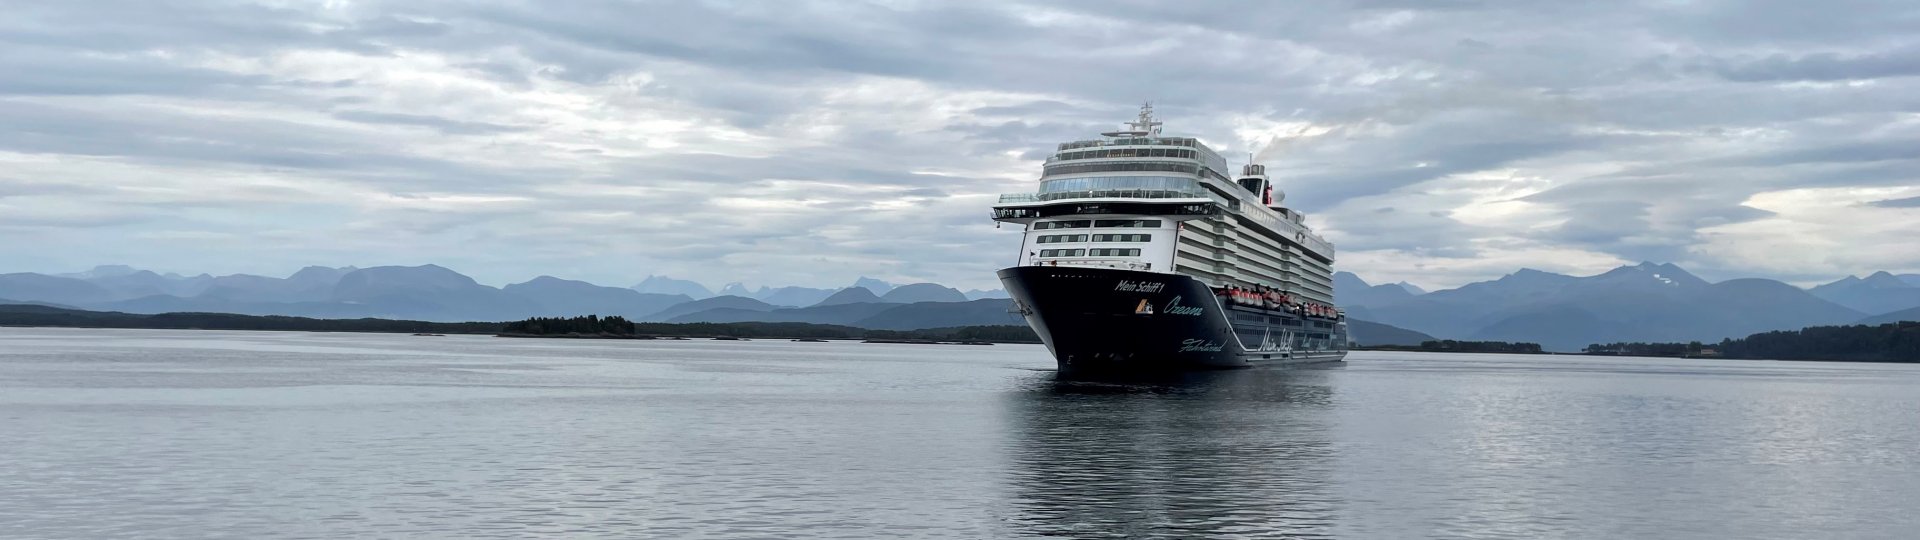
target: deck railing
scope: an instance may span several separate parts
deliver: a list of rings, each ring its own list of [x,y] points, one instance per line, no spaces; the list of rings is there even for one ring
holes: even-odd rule
[[[1152,264],[1135,260],[1091,259],[1054,258],[1030,258],[1026,261],[1028,266],[1065,266],[1115,268],[1133,270],[1153,270]]]
[[[1085,191],[1054,192],[1041,194],[1033,193],[1016,193],[1000,195],[999,200],[1001,204],[1038,202],[1061,200],[1105,198],[1150,199],[1219,199],[1216,195],[1203,191],[1151,190],[1095,190]]]

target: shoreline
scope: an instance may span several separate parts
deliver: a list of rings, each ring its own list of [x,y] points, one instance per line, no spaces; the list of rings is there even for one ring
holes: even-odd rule
[[[749,337],[703,334],[666,335],[662,334],[583,334],[579,333],[553,334],[497,333],[493,337],[524,339],[587,339],[684,341],[688,340],[749,341],[756,340],[802,342],[853,342],[883,344],[965,345],[1027,344],[1038,345],[1042,343],[1035,341],[948,340],[846,337],[782,336],[757,336]]]
[[[623,333],[574,334],[509,332],[514,321],[479,321],[445,322],[379,318],[329,319],[294,316],[191,312],[174,312],[151,314],[83,310],[30,304],[0,304],[0,327],[114,329],[274,331],[432,335],[475,335],[524,338],[605,339],[741,339],[832,340],[895,340],[905,342],[968,343],[1039,343],[1025,326],[970,326],[896,330],[869,329],[839,325],[795,322],[679,323],[646,322],[630,323],[616,317],[610,318],[635,327],[630,335],[624,327],[585,327],[580,330],[615,330]],[[598,321],[592,315],[581,318]],[[547,330],[566,329],[563,325]]]

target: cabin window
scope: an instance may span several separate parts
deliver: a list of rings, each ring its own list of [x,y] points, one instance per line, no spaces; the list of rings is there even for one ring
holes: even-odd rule
[[[1048,176],[1096,172],[1117,171],[1141,171],[1174,172],[1193,174],[1199,174],[1199,168],[1191,164],[1166,162],[1138,162],[1126,163],[1101,163],[1070,165],[1060,165],[1045,167],[1043,174]]]
[[[1156,157],[1191,159],[1196,159],[1195,152],[1191,150],[1159,148],[1147,149],[1122,149],[1061,152],[1056,156],[1055,161],[1066,161],[1099,158]]]
[[[1162,222],[1159,220],[1097,220],[1094,224],[1095,227],[1117,227],[1140,228],[1159,228]]]
[[[1033,224],[1033,229],[1038,230],[1063,229],[1066,228],[1086,228],[1090,226],[1090,220],[1067,220],[1065,221],[1053,221],[1037,222]]]
[[[1052,243],[1075,242],[1083,242],[1087,240],[1088,235],[1080,234],[1082,235],[1043,235],[1038,238],[1037,243]]]
[[[1087,251],[1083,249],[1048,249],[1039,251],[1040,257],[1071,257],[1084,256]]]
[[[1162,176],[1100,176],[1043,180],[1037,194],[1044,195],[1058,193],[1076,193],[1133,190],[1178,192],[1199,194],[1203,190],[1194,178]]]
[[[1151,235],[1145,234],[1099,234],[1093,236],[1092,241],[1097,242],[1147,242],[1151,240]]]
[[[1090,249],[1088,253],[1092,256],[1138,256],[1142,253],[1140,249],[1130,249],[1110,248],[1108,249]]]

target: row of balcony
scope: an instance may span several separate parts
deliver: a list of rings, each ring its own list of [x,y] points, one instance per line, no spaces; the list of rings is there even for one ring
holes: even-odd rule
[[[1216,200],[1218,196],[1204,190],[1196,191],[1172,190],[1091,190],[1089,191],[1077,191],[1042,193],[1013,193],[1000,195],[998,203],[1003,204],[1040,202],[1060,200],[1115,198],[1136,199],[1205,199]]]

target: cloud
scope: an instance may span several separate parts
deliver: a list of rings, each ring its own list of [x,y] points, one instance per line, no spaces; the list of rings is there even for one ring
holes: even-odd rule
[[[1784,54],[1774,54],[1763,58],[1729,62],[1716,62],[1708,69],[1731,80],[1745,82],[1799,81],[1838,81],[1920,76],[1920,47],[1887,52],[1852,55],[1845,55],[1829,52],[1791,56]]]
[[[528,128],[478,122],[459,121],[436,116],[399,113],[347,110],[333,112],[334,118],[361,123],[424,127],[446,134],[460,134],[464,135],[497,133],[528,130]]]
[[[1376,280],[1450,286],[1524,267],[1583,272],[1643,259],[1677,261],[1710,278],[1760,275],[1805,280],[1883,269],[1920,272],[1920,258],[1889,224],[1907,224],[1920,127],[1920,50],[1910,2],[1601,5],[1378,1],[1228,4],[1204,8],[1147,0],[1099,3],[807,2],[743,5],[688,2],[377,1],[324,3],[136,1],[21,4],[0,19],[0,224],[0,258],[57,271],[116,261],[170,270],[283,274],[306,264],[442,263],[496,284],[552,273],[623,284],[650,273],[761,284],[844,285],[859,275],[987,288],[1018,240],[984,218],[997,193],[1029,190],[1053,146],[1116,126],[1142,101],[1154,100],[1171,133],[1198,136],[1236,162],[1257,151],[1295,207],[1341,247],[1340,266]],[[1815,262],[1769,255],[1783,252],[1853,253]]]
[[[1920,196],[1874,201],[1868,204],[1881,208],[1920,208]]]

